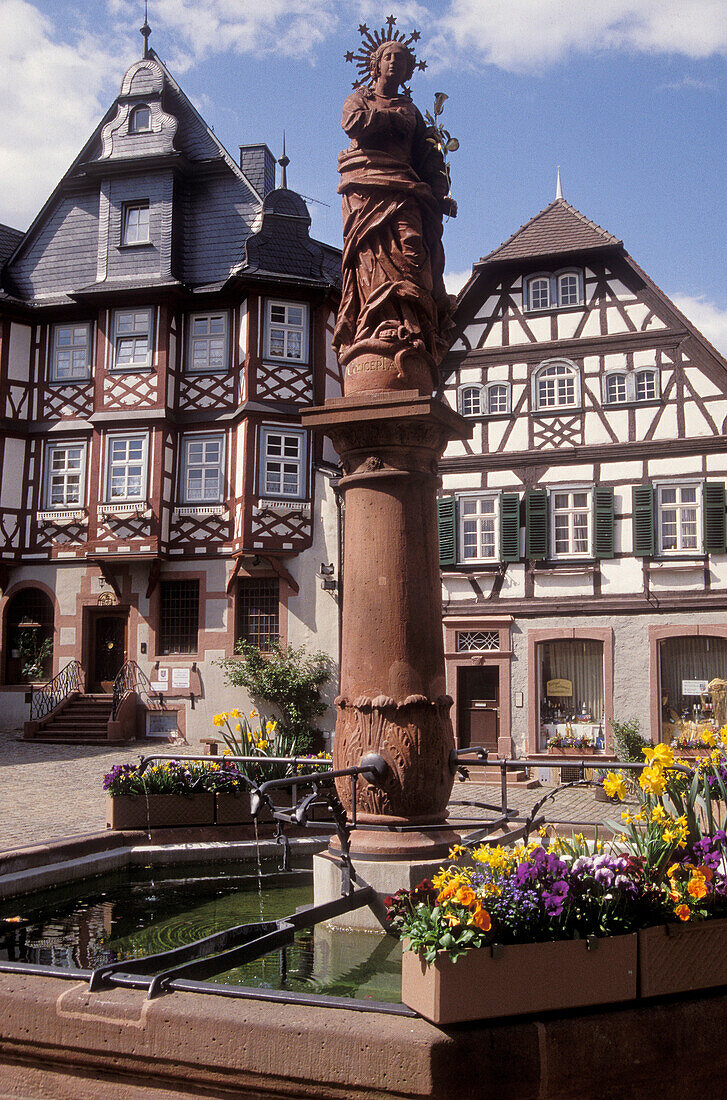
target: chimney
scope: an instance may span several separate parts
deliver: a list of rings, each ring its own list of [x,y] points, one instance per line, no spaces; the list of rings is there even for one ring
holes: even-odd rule
[[[240,145],[240,168],[253,186],[264,199],[270,191],[275,190],[275,172],[276,162],[272,153],[265,143],[260,144]]]

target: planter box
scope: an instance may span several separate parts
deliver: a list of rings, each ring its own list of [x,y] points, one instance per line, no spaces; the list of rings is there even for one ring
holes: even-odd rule
[[[639,996],[648,997],[727,985],[727,918],[700,922],[665,925],[639,930]]]
[[[107,796],[107,827],[114,829],[122,829],[174,827],[210,825],[214,824],[214,794],[202,793],[187,796],[170,794],[152,794],[147,797],[134,795]]]
[[[589,746],[580,749],[569,747],[551,747],[547,749],[547,754],[551,755],[573,757],[582,757],[595,755],[595,748]]]
[[[413,952],[405,951],[402,958],[402,1001],[434,1024],[446,1025],[459,1022],[633,1000],[637,992],[637,934],[590,940],[577,940],[489,947],[471,951],[455,963],[443,952],[431,966]]]
[[[249,824],[253,821],[250,806],[250,792],[241,792],[219,793],[215,794],[215,820],[217,825]]]

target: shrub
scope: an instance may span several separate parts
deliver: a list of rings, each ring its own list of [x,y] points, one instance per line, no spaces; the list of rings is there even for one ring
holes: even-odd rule
[[[643,759],[643,749],[649,744],[640,733],[640,721],[636,717],[624,722],[612,720],[611,724],[614,737],[614,741],[618,759],[625,762],[641,763]]]

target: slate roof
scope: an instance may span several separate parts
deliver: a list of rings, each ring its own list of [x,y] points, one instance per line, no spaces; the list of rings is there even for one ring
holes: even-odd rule
[[[263,275],[267,274],[317,282],[324,282],[341,285],[341,263],[340,252],[311,238],[309,234],[311,220],[305,202],[297,193],[286,188],[278,188],[267,195],[263,204],[262,220],[258,231],[250,236],[246,243],[245,261],[238,269],[237,274]]]
[[[24,236],[23,232],[0,223],[0,267],[11,256]]]
[[[560,198],[555,200],[521,227],[501,245],[481,259],[480,264],[532,258],[622,245],[620,240],[586,217],[564,199]]]

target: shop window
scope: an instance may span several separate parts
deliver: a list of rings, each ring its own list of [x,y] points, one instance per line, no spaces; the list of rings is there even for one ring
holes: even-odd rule
[[[34,682],[46,682],[51,678],[53,645],[54,613],[51,600],[42,590],[34,588],[23,588],[8,601],[5,618],[6,657],[5,670],[5,683],[18,684]]]
[[[564,639],[538,643],[536,652],[538,683],[540,724],[538,751],[546,751],[548,740],[553,737],[584,739],[587,746],[602,750],[605,746],[604,713],[604,649],[602,641],[583,639]]]
[[[256,646],[264,652],[268,652],[279,643],[279,582],[277,578],[243,578],[238,583],[236,626],[236,638]]]
[[[161,581],[160,586],[159,638],[159,653],[163,655],[196,653],[198,649],[199,607],[199,580],[187,580]]]
[[[660,642],[659,649],[661,700],[661,739],[667,741],[677,738],[685,742],[694,741],[699,742],[701,733],[714,727],[712,704],[707,688],[710,681],[716,678],[725,679],[727,671],[727,638],[700,635],[668,637]]]

